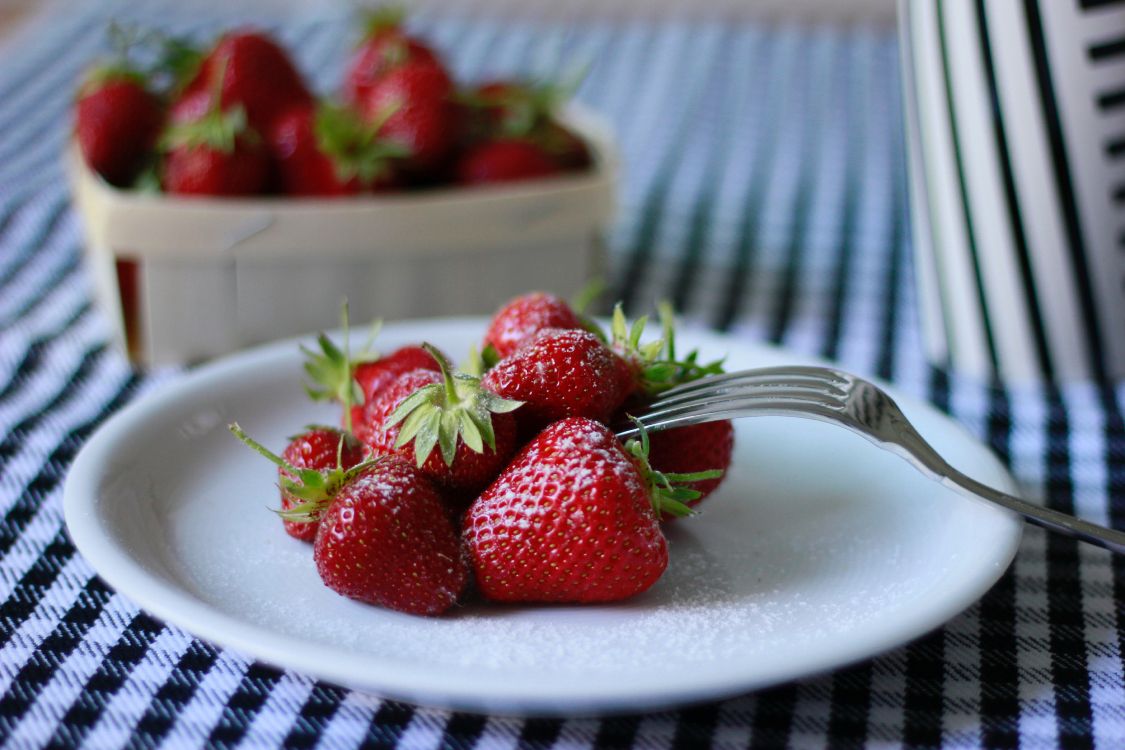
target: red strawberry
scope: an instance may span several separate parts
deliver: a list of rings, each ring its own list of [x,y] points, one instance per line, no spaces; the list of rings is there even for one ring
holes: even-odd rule
[[[706,376],[724,373],[722,362],[699,363],[699,353],[693,350],[681,360],[676,353],[674,315],[670,304],[660,303],[659,309],[663,332],[662,340],[653,344],[641,345],[639,341],[644,321],[640,321],[629,331],[620,307],[614,309],[613,338],[615,348],[630,362],[636,378],[637,390],[629,409],[635,411],[643,409],[645,403],[668,389]],[[650,465],[657,471],[674,474],[690,474],[719,469],[724,475],[731,463],[734,439],[733,425],[728,420],[700,424],[651,433]],[[722,481],[721,476],[694,484],[692,488],[701,495],[687,504],[693,507],[714,491]],[[663,521],[673,517],[666,514]],[[617,422],[626,418],[621,414]]]
[[[269,144],[284,192],[291,195],[321,196],[346,195],[387,190],[395,186],[395,175],[390,159],[403,153],[400,147],[377,140],[377,127],[368,125],[347,110],[326,104],[298,106],[277,117],[269,134]]]
[[[79,146],[88,165],[113,185],[126,186],[134,180],[151,154],[164,119],[163,108],[158,98],[148,91],[144,77],[128,68],[108,67],[93,70],[81,89],[76,105],[75,131]]]
[[[491,346],[497,357],[504,358],[528,341],[541,330],[549,328],[562,329],[579,329],[585,327],[584,322],[565,300],[547,292],[532,292],[512,299],[497,311],[493,317],[485,334],[482,348]]]
[[[292,438],[281,455],[284,462],[298,469],[309,469],[321,472],[330,472],[335,469],[347,470],[362,462],[364,458],[362,444],[352,436],[330,427],[314,427]],[[315,536],[317,528],[315,521],[319,517],[313,516],[313,522],[282,519],[286,531],[290,536],[310,542]],[[289,511],[303,502],[300,498],[296,498],[285,489],[285,480],[298,481],[299,477],[282,466],[278,467],[281,490],[281,511]]]
[[[504,398],[525,402],[518,414],[523,430],[572,416],[581,416],[605,422],[624,401],[635,386],[626,364],[594,334],[584,330],[545,329],[512,354],[495,365],[482,379],[483,386]]]
[[[418,58],[392,69],[372,84],[357,106],[362,116],[370,123],[381,123],[380,136],[405,148],[410,155],[404,160],[404,168],[418,178],[432,178],[449,159],[459,139],[457,110],[450,98],[452,83],[446,71],[436,64]]]
[[[546,177],[559,173],[560,167],[545,150],[531,141],[519,139],[500,139],[485,142],[471,148],[459,158],[456,167],[457,181],[462,184],[473,185],[508,182]]]
[[[312,97],[301,76],[283,48],[265,34],[251,30],[243,30],[224,34],[198,64],[194,75],[184,89],[181,100],[190,99],[201,91],[221,91],[221,106],[225,110],[237,105],[243,105],[249,125],[260,134],[268,133],[276,117],[298,105],[311,104]]]
[[[715,490],[721,483],[731,462],[734,443],[734,429],[730,420],[723,420],[650,433],[650,450],[649,461],[653,468],[663,473],[690,474],[712,470],[723,470],[723,476],[694,483],[691,488],[700,493],[699,497],[685,503],[690,507],[694,507]],[[662,520],[668,520],[676,516],[664,513]]]
[[[550,425],[532,440],[472,505],[466,514],[463,535],[479,589],[488,598],[499,601],[546,602],[603,602],[623,599],[647,590],[662,574],[668,563],[667,546],[658,524],[658,512],[666,507],[684,510],[677,498],[684,495],[663,477],[650,471],[644,459],[644,446],[633,441],[625,448],[606,427],[590,419],[570,418]]]
[[[285,520],[317,526],[313,557],[322,580],[329,588],[347,597],[409,613],[431,615],[441,613],[454,604],[467,583],[468,573],[457,535],[443,500],[433,485],[408,463],[395,455],[371,459],[345,470],[338,468],[325,472],[295,467],[254,441],[235,424],[229,428],[241,441],[288,472],[280,477],[283,489],[303,502],[280,513]]]
[[[241,106],[223,113],[214,107],[199,120],[173,126],[165,135],[164,144],[168,152],[165,159],[162,186],[168,193],[228,196],[258,194],[266,189],[270,174],[270,162],[263,143],[254,131],[248,129]]]
[[[456,531],[438,491],[418,470],[398,456],[385,456],[343,487],[323,514],[314,546],[314,558],[320,577],[328,587],[344,596],[411,614],[437,615],[454,605],[468,582],[468,572]]]
[[[396,453],[413,457],[420,469],[441,486],[462,493],[473,493],[480,490],[497,475],[515,448],[516,424],[511,411],[520,406],[518,401],[506,400],[481,387],[479,379],[459,373],[454,376],[439,351],[428,347],[441,369],[440,374],[428,369],[411,371],[397,378],[364,406],[362,419],[356,421],[356,434],[376,454]]]
[[[385,356],[372,360],[363,361],[355,367],[353,376],[363,395],[363,402],[367,403],[402,375],[416,369],[430,370],[440,373],[440,368],[432,355],[420,346],[404,346]],[[363,406],[352,406],[353,422],[358,423],[361,418]]]
[[[588,146],[578,135],[558,122],[556,114],[573,87],[548,84],[533,84],[517,81],[494,81],[478,87],[462,97],[477,116],[471,118],[470,130],[475,141],[505,140],[516,139],[534,144],[538,149],[538,155],[547,158],[555,167],[555,171],[583,169],[589,166],[591,158]]]
[[[421,61],[441,66],[440,59],[430,47],[418,39],[406,33],[402,27],[403,15],[402,10],[382,8],[375,11],[367,18],[365,35],[356,50],[348,67],[343,88],[344,101],[355,103],[363,100],[377,80],[390,70],[411,61]]]

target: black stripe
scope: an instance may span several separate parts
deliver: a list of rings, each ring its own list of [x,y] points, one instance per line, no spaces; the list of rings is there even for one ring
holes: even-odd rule
[[[1103,7],[1117,4],[1121,4],[1124,0],[1079,0],[1079,4],[1083,10],[1089,10],[1103,8]]]
[[[1086,244],[1079,220],[1076,202],[1051,73],[1048,61],[1045,40],[1037,0],[1024,0],[1025,18],[1035,65],[1041,106],[1050,144],[1052,162],[1075,279],[1091,359],[1090,366],[1097,379],[1106,381],[1106,370],[1102,353],[1103,329],[1095,306],[1090,274],[1086,259]]]
[[[985,747],[1018,747],[1019,729],[1013,718],[1020,715],[1019,641],[1017,636],[1016,579],[1015,572],[1010,570],[982,599],[979,604],[980,686],[981,740]],[[1012,424],[1010,399],[1002,388],[990,388],[987,429],[989,445],[1006,464],[1010,463]]]
[[[864,747],[868,741],[872,698],[873,670],[870,662],[847,669],[838,671],[832,675],[827,732],[830,747]]]
[[[1000,371],[994,335],[990,318],[981,263],[975,233],[966,180],[949,63],[949,54],[945,26],[944,0],[937,0],[935,8],[938,37],[942,66],[944,90],[954,159],[958,180],[959,194],[970,258],[972,262],[977,301],[989,360],[994,374]]]
[[[1089,674],[1086,668],[1088,654],[1084,633],[1085,622],[1079,542],[1059,534],[1047,533],[1046,537],[1047,549],[1047,609],[1051,680],[1055,688],[1055,711],[1061,748],[1093,748],[1092,715]],[[1074,491],[1069,442],[1071,432],[1067,408],[1058,389],[1050,386],[1047,390],[1048,419],[1047,428],[1047,489],[1049,506],[1066,513],[1075,514]]]
[[[135,727],[126,747],[130,750],[140,750],[155,747],[164,739],[195,694],[200,684],[214,666],[219,656],[218,650],[208,644],[194,640],[181,656],[177,663],[151,701]]]
[[[49,402],[25,417],[11,427],[8,433],[0,443],[0,470],[6,467],[19,450],[28,433],[52,413],[78,396],[81,389],[75,387],[86,381],[107,350],[106,344],[101,343],[87,350],[69,379],[58,382],[59,387]],[[0,547],[1,551],[6,552],[6,548]]]
[[[865,117],[866,109],[862,106],[861,95],[854,90],[850,90],[844,105],[846,114],[843,120],[847,129],[845,145],[846,153],[841,201],[841,221],[838,235],[839,241],[832,273],[833,282],[827,322],[825,340],[820,349],[821,356],[834,361],[838,357],[850,294],[850,284],[853,272],[852,267],[858,212],[858,200],[860,193],[860,165],[864,163],[869,139],[861,124],[861,119]]]
[[[942,726],[945,658],[946,654],[944,628],[939,630],[908,646],[906,652],[906,680],[903,711],[903,743],[909,747],[942,747]]]
[[[530,750],[546,750],[554,746],[559,738],[565,720],[553,718],[539,718],[533,717],[525,720],[518,739],[518,747]]]
[[[248,668],[236,690],[227,700],[217,724],[213,727],[206,744],[210,747],[233,748],[244,738],[248,729],[268,698],[271,691],[284,673],[274,667],[256,662]]]
[[[60,529],[35,561],[23,574],[13,588],[11,595],[0,604],[0,648],[6,647],[18,630],[36,608],[44,595],[54,584],[60,572],[73,556],[75,551],[65,532]],[[5,530],[8,525],[5,521],[0,530]]]
[[[35,379],[43,362],[43,355],[52,343],[76,326],[81,319],[92,310],[93,302],[87,297],[61,324],[50,331],[39,335],[28,345],[20,361],[13,370],[8,381],[0,392],[0,404],[4,403],[22,391],[24,387]]]
[[[756,709],[752,722],[751,745],[755,747],[780,748],[789,747],[799,688],[793,683],[759,692],[756,697]]]
[[[1125,202],[1125,185],[1119,185],[1113,189],[1112,195],[1114,202],[1119,203]]]
[[[802,267],[805,254],[809,220],[816,181],[815,177],[820,162],[820,139],[816,136],[824,132],[813,124],[830,115],[830,107],[825,106],[818,117],[814,114],[813,119],[803,124],[803,136],[800,150],[795,203],[791,212],[792,229],[786,251],[786,263],[781,275],[780,285],[773,296],[773,309],[771,313],[768,339],[774,343],[781,343],[789,326],[797,294],[798,283],[802,277]],[[813,109],[821,102],[813,100],[811,85],[805,94],[809,110]]]
[[[719,724],[719,718],[721,703],[709,703],[686,708],[677,712],[675,723],[675,732],[671,746],[675,750],[692,750],[705,746],[710,743]]]
[[[1103,386],[1101,403],[1105,416],[1104,436],[1106,447],[1104,459],[1106,468],[1106,498],[1109,524],[1116,529],[1125,529],[1125,503],[1120,500],[1125,497],[1125,418],[1122,408],[1112,388]],[[1120,604],[1125,601],[1125,555],[1111,555],[1111,562],[1113,573],[1112,581],[1117,652],[1117,674],[1125,674],[1125,607]]]
[[[1125,104],[1125,89],[1115,89],[1117,90],[1106,91],[1097,95],[1096,100],[1097,106],[1103,110],[1110,110]]]
[[[608,717],[601,721],[594,742],[595,747],[607,750],[630,750],[634,747],[640,722],[643,717],[639,715],[623,715],[621,716]]]
[[[105,405],[96,416],[64,435],[44,464],[0,522],[0,558],[5,557],[18,540],[41,506],[43,501],[58,487],[79,448],[89,434],[107,417],[131,398],[139,381],[137,375],[132,375]],[[29,607],[35,602],[28,602]]]
[[[1106,155],[1112,158],[1118,158],[1125,154],[1125,138],[1116,138],[1105,143],[1105,151]]]
[[[23,270],[40,251],[57,229],[62,218],[66,215],[69,204],[65,197],[60,196],[41,224],[33,237],[27,239],[22,246],[23,250],[15,263],[8,267],[0,278],[0,296],[6,296],[8,285],[21,274]],[[0,238],[1,242],[8,238]]]
[[[343,689],[317,681],[313,686],[298,714],[294,723],[282,744],[286,748],[297,750],[306,750],[313,747],[347,695]]]
[[[896,351],[897,335],[900,330],[899,321],[901,288],[905,282],[900,279],[905,263],[905,256],[908,250],[904,228],[906,207],[897,204],[899,199],[906,197],[902,188],[901,169],[894,168],[890,185],[893,197],[888,235],[889,255],[885,276],[883,305],[881,305],[882,317],[875,367],[876,374],[881,378],[888,380],[892,378]]]
[[[52,301],[49,295],[59,287],[72,275],[81,268],[78,247],[73,247],[69,256],[63,264],[52,271],[49,277],[43,281],[35,293],[30,295],[21,307],[13,313],[0,321],[0,328],[14,325],[42,305],[50,305]]]
[[[1087,50],[1089,59],[1093,61],[1100,61],[1120,55],[1125,54],[1125,38],[1118,38],[1091,45]]]
[[[121,689],[136,667],[148,652],[152,643],[164,629],[163,624],[143,612],[134,617],[115,645],[109,650],[98,669],[87,681],[82,691],[58,724],[46,747],[57,749],[79,747],[96,724],[115,694]]]
[[[487,722],[487,716],[460,712],[453,712],[448,719],[442,733],[441,748],[452,750],[461,750],[474,747],[480,739],[482,735]]]
[[[8,690],[0,699],[0,744],[5,743],[10,737],[12,730],[18,726],[28,710],[67,658],[83,640],[90,627],[98,620],[112,595],[111,590],[97,577],[90,579],[76,600],[52,631],[39,645],[16,674]],[[69,544],[60,530],[63,543]]]
[[[757,253],[760,214],[770,187],[769,182],[776,156],[777,139],[781,129],[775,121],[765,123],[762,135],[757,141],[760,157],[755,165],[740,222],[734,267],[730,269],[725,290],[721,294],[721,301],[715,317],[712,321],[712,326],[721,331],[729,330],[738,317],[740,310],[746,302],[749,278]],[[762,115],[768,119],[779,110],[785,95],[777,97],[776,86],[767,87],[772,96],[767,95],[762,103]],[[774,79],[777,73],[771,69],[769,80]]]
[[[398,745],[400,739],[413,719],[415,710],[406,703],[388,700],[383,700],[373,716],[362,745],[365,750],[394,750]]]
[[[1033,270],[1018,198],[1007,137],[1003,108],[1000,100],[994,64],[991,52],[990,34],[983,0],[976,0],[976,11],[979,32],[978,36],[991,102],[994,141],[1002,176],[1008,221],[1016,251],[1016,257],[1022,282],[1025,303],[1029,314],[1041,372],[1048,379],[1054,379],[1054,369],[1047,340],[1043,314]]]

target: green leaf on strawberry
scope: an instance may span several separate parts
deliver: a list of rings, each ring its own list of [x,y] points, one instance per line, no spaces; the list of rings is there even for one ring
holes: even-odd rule
[[[495,452],[496,444],[491,415],[511,412],[521,406],[523,402],[503,398],[482,387],[479,378],[468,374],[451,372],[451,366],[442,353],[430,344],[422,345],[438,362],[443,382],[423,386],[402,401],[387,419],[386,426],[401,425],[394,447],[399,449],[413,441],[415,459],[419,468],[424,464],[435,446],[439,446],[445,465],[452,466],[459,438],[474,452],[483,454],[486,446]]]

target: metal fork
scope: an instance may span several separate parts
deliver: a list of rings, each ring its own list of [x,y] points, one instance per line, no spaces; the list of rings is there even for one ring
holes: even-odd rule
[[[925,441],[886,392],[866,379],[826,367],[789,366],[749,370],[703,378],[666,391],[642,413],[633,415],[649,432],[729,418],[769,415],[807,417],[843,426],[909,461],[923,473],[960,493],[990,501],[1018,514],[1033,524],[1119,553],[1125,553],[1125,533],[1090,523],[1066,514],[1032,504],[981,483],[956,470]],[[633,424],[616,431],[621,439],[636,436],[640,430]]]

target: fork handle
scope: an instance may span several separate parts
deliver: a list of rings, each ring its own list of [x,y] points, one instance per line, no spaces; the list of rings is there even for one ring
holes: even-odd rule
[[[943,459],[921,436],[911,429],[900,444],[906,451],[903,455],[922,470],[935,476],[942,484],[963,494],[990,501],[1020,515],[1028,522],[1054,532],[1104,548],[1118,554],[1125,554],[1125,532],[1101,526],[1055,510],[1035,505],[986,485],[960,472]]]

